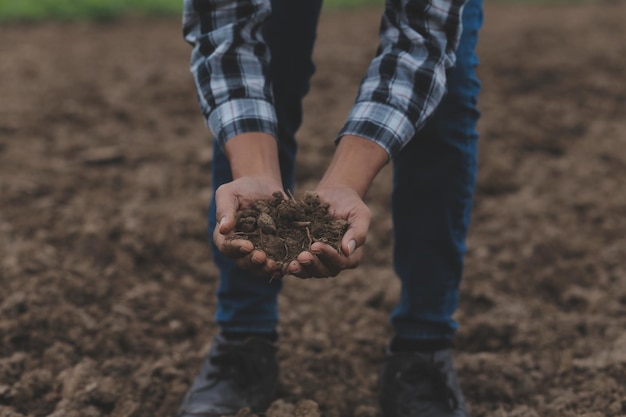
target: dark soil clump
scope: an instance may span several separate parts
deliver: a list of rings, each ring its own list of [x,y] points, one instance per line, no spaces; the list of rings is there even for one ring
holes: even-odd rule
[[[257,200],[250,207],[239,212],[234,238],[250,240],[256,249],[263,250],[269,257],[277,262],[279,269],[287,265],[296,258],[299,253],[309,250],[313,242],[323,242],[341,251],[341,240],[349,224],[344,220],[335,218],[329,211],[329,205],[321,203],[316,193],[307,191],[301,201],[294,198],[285,199],[281,192],[275,192],[271,200]]]

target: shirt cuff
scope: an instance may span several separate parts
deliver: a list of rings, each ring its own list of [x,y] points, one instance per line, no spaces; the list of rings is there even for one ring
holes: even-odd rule
[[[270,134],[276,139],[278,134],[277,123],[277,118],[274,107],[272,104],[264,100],[256,99],[235,99],[224,103],[213,110],[209,115],[207,119],[207,124],[222,149],[229,139],[242,133],[257,132]]]
[[[372,140],[384,148],[390,156],[392,158],[412,139],[416,132],[416,128],[403,113],[388,105],[374,102],[361,102],[355,104],[352,109],[344,126],[341,130],[336,140],[337,143],[343,135],[352,135],[361,137]]]

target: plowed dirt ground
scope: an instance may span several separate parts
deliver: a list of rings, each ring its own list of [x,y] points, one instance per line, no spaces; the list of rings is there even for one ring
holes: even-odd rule
[[[87,23],[2,25],[0,37],[0,415],[72,417],[172,417],[216,330],[213,320],[217,272],[208,249],[205,214],[210,196],[210,139],[199,113],[188,67],[189,47],[182,40],[179,19]],[[480,43],[481,119],[480,171],[463,284],[456,357],[461,379],[474,416],[505,417],[626,416],[626,24],[626,3],[616,1],[597,5],[543,6],[487,6]],[[364,265],[329,281],[288,278],[281,301],[281,374],[279,392],[269,416],[294,415],[294,404],[301,402],[300,415],[377,417],[377,373],[389,332],[388,317],[400,290],[392,272],[389,209],[390,167],[378,177],[368,197],[374,216]],[[311,189],[330,159],[333,138],[350,107],[360,78],[375,49],[379,10],[324,13],[315,57],[318,65],[300,134],[298,190]]]

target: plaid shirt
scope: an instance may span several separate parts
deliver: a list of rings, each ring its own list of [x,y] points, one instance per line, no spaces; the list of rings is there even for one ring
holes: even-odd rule
[[[370,139],[382,146],[392,157],[410,140],[432,114],[445,92],[447,69],[454,65],[456,49],[461,30],[461,12],[466,0],[387,0],[380,31],[380,45],[362,81],[354,105],[338,137],[349,134]],[[183,28],[185,40],[194,46],[191,59],[191,71],[195,79],[200,105],[209,127],[221,145],[233,136],[246,132],[263,132],[277,137],[277,122],[268,70],[270,54],[259,29],[271,12],[270,0],[184,0]]]

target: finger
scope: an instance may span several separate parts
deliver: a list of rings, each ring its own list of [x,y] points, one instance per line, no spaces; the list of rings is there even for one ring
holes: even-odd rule
[[[352,255],[356,249],[362,246],[366,241],[368,229],[370,224],[371,216],[369,209],[365,209],[363,212],[356,215],[349,219],[349,227],[342,239],[341,246],[341,251],[347,256]]]
[[[228,234],[233,230],[236,224],[236,213],[239,207],[239,201],[236,195],[229,192],[228,183],[218,188],[215,195],[216,207],[216,219],[218,220],[218,224],[216,228],[222,234]]]
[[[281,274],[281,271],[277,270],[276,262],[268,257],[263,251],[258,250],[254,250],[250,255],[239,258],[236,262],[239,268],[247,271],[254,275],[262,277],[271,277],[277,274]]]
[[[225,235],[219,232],[218,228],[215,228],[213,235],[214,242],[219,251],[229,258],[236,259],[251,253],[254,248],[253,243],[245,239],[233,239],[231,235]]]
[[[312,245],[311,250],[322,263],[331,271],[335,270],[339,271],[345,269],[352,269],[358,266],[362,258],[363,251],[361,247],[355,249],[350,256],[347,256],[328,245],[317,242]]]
[[[343,269],[353,269],[357,267],[360,263],[362,259],[363,255],[363,247],[359,247],[355,249],[355,250],[352,254],[352,255],[348,257],[348,260]]]
[[[284,273],[286,274],[290,274],[296,276],[300,278],[306,278],[306,277],[299,275],[302,271],[302,267],[300,263],[296,260],[292,260],[289,264],[285,266]]]
[[[310,273],[299,260],[303,260],[305,264],[307,264],[311,262],[314,255],[308,252],[303,252],[294,260],[289,263],[286,267],[285,273],[288,274],[293,275],[299,278],[311,278]],[[303,259],[303,256],[307,258]]]
[[[317,256],[309,252],[304,252],[298,255],[297,260],[300,263],[301,269],[298,276],[307,277],[323,278],[337,275],[340,269],[333,267],[336,265],[327,265],[320,260]]]

